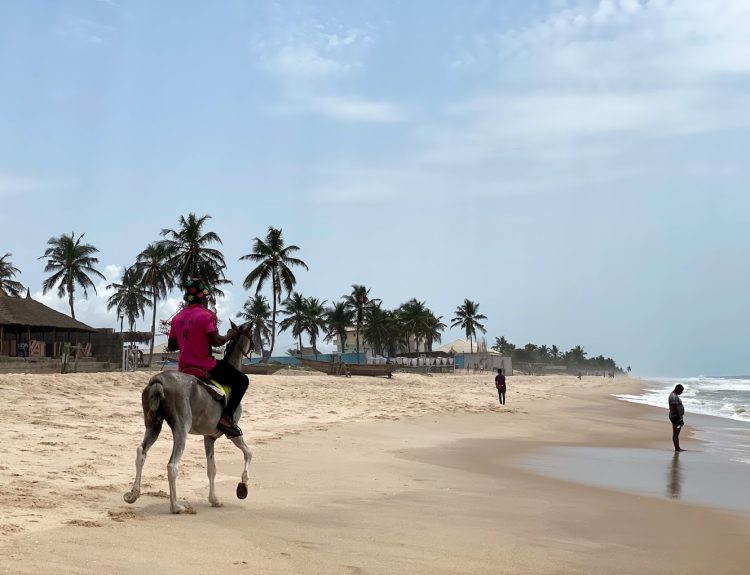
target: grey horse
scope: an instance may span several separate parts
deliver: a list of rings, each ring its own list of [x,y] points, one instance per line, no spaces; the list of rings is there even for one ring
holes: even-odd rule
[[[157,441],[164,419],[171,428],[173,436],[173,449],[167,468],[170,491],[170,508],[172,513],[183,513],[193,510],[189,507],[177,502],[176,483],[179,463],[184,450],[188,434],[203,435],[207,464],[207,472],[209,480],[209,501],[214,508],[223,506],[215,494],[216,465],[214,458],[214,442],[224,434],[216,428],[224,407],[194,376],[176,371],[165,371],[153,376],[141,394],[146,429],[143,440],[137,449],[135,479],[130,491],[124,494],[124,500],[132,505],[139,497],[142,470],[149,448]],[[238,332],[237,339],[227,345],[226,360],[239,371],[242,357],[249,353],[252,344],[249,325],[238,326],[232,325]],[[243,437],[239,436],[230,439],[244,453],[244,470],[236,491],[237,497],[244,500],[247,496],[248,471],[252,456],[251,452]],[[233,417],[235,424],[240,420],[242,406],[238,407]]]

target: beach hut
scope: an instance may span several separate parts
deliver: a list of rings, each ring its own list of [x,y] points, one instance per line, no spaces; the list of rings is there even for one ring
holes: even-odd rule
[[[91,347],[91,334],[97,331],[93,328],[45,305],[33,299],[28,291],[26,297],[11,297],[0,291],[0,356],[17,356],[18,346],[21,342],[28,344],[28,357],[52,357],[59,356],[64,342],[69,342],[81,345],[82,356],[90,355]]]

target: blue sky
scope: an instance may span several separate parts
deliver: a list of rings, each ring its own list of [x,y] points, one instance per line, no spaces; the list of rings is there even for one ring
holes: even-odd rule
[[[233,316],[247,296],[240,286],[250,267],[237,260],[270,225],[283,228],[287,241],[299,245],[311,271],[298,274],[300,292],[331,301],[362,282],[390,308],[416,296],[448,320],[464,298],[474,299],[487,316],[488,342],[501,335],[520,345],[530,341],[609,355],[643,375],[747,374],[750,190],[746,154],[750,132],[750,3],[744,0],[618,0],[274,2],[267,1],[155,2],[128,0],[33,1],[0,3],[0,253],[8,252],[35,296],[64,311],[54,294],[41,295],[44,262],[38,260],[49,237],[75,230],[100,249],[101,268],[108,277],[98,296],[77,304],[80,318],[96,326],[115,326],[103,289],[163,227],[175,227],[180,213],[212,214],[211,228],[223,238],[232,286],[218,313]],[[159,315],[170,315],[175,299],[160,306]],[[292,338],[281,335],[279,350],[291,346]],[[446,332],[444,342],[462,334]]]

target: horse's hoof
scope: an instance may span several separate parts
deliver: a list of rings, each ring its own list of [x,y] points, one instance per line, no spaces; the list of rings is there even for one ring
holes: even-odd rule
[[[248,494],[248,490],[247,485],[246,483],[239,483],[237,486],[236,494],[239,499],[244,499],[246,498]]]
[[[134,503],[138,498],[139,494],[135,492],[131,491],[125,493],[123,497],[124,501],[130,504]]]

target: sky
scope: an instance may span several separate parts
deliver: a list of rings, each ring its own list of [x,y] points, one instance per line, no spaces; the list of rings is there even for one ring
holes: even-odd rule
[[[118,327],[115,312],[106,311],[107,287],[164,228],[176,228],[181,214],[210,214],[209,228],[220,235],[232,285],[217,307],[221,318],[233,318],[248,296],[241,285],[251,266],[238,260],[270,226],[279,227],[311,269],[297,273],[299,292],[332,302],[362,283],[389,308],[417,297],[448,323],[465,297],[480,303],[490,346],[500,335],[517,344],[582,345],[590,355],[607,355],[641,375],[723,375],[748,373],[750,182],[747,155],[750,144],[750,2],[746,0],[416,0],[268,1],[26,0],[0,2],[0,252],[9,252],[32,296],[64,312],[68,302],[41,291],[46,240],[64,233],[79,233],[99,249],[99,269],[108,277],[87,300],[76,300],[77,318],[97,327]],[[164,319],[177,309],[177,293],[157,310]],[[280,335],[277,351],[293,347],[293,337]],[[464,335],[455,329],[444,332],[443,343]]]

